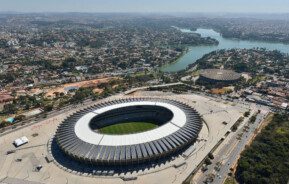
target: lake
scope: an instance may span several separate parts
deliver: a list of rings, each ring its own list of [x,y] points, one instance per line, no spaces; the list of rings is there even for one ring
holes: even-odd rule
[[[288,53],[289,55],[289,45],[287,44],[278,43],[262,41],[252,41],[235,39],[231,39],[223,38],[221,34],[211,29],[197,29],[196,31],[192,31],[188,29],[183,29],[177,28],[183,32],[188,33],[198,33],[203,37],[210,37],[215,39],[219,41],[219,45],[207,46],[193,46],[189,47],[189,49],[187,53],[186,53],[175,62],[171,64],[167,65],[162,68],[162,71],[167,72],[176,72],[185,69],[188,65],[193,63],[204,55],[213,51],[221,49],[244,48],[248,49],[253,48],[265,48],[269,50],[278,50],[284,53]]]

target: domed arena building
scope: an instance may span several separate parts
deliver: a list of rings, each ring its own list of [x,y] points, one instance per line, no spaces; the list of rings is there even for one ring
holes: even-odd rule
[[[216,69],[203,69],[205,70],[201,70],[200,75],[199,81],[206,83],[220,83],[229,84],[234,83],[240,80],[241,78],[241,74],[236,72],[232,70]]]
[[[103,102],[77,112],[66,118],[58,127],[55,136],[55,141],[57,145],[64,154],[73,160],[90,165],[94,165],[113,166],[117,165],[122,166],[136,165],[159,160],[169,158],[173,155],[194,144],[202,127],[202,121],[200,116],[197,111],[188,105],[176,100],[165,99],[161,98],[123,98],[114,100]]]

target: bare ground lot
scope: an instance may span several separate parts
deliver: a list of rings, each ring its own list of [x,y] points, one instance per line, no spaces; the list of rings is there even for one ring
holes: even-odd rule
[[[53,96],[55,95],[53,94],[57,92],[60,93],[64,93],[67,91],[64,89],[71,87],[78,87],[76,88],[85,87],[92,87],[96,88],[93,90],[96,92],[102,92],[102,89],[96,87],[102,83],[106,83],[113,79],[117,79],[112,77],[113,78],[104,78],[91,80],[78,82],[72,83],[63,84],[63,85],[53,88],[48,90],[45,95],[46,97]]]

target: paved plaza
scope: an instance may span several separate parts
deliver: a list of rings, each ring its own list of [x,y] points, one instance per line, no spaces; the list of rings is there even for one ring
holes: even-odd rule
[[[180,95],[174,95],[166,93],[155,93],[154,96],[172,99],[176,99],[185,103],[196,109],[204,120],[204,124],[198,138],[197,142],[182,153],[169,161],[141,170],[115,174],[111,176],[98,176],[91,174],[83,176],[82,173],[77,173],[67,168],[62,168],[54,162],[48,162],[45,157],[49,156],[47,145],[49,141],[54,135],[57,127],[65,117],[73,113],[76,109],[70,111],[50,118],[0,137],[0,143],[1,147],[0,152],[0,184],[3,179],[5,183],[5,178],[19,180],[51,184],[62,184],[66,183],[70,184],[95,183],[107,184],[130,183],[149,183],[153,184],[166,183],[182,183],[192,172],[206,156],[225,135],[244,112],[248,111],[249,106],[242,104],[236,104],[199,95],[194,94]],[[29,143],[16,149],[12,144],[14,140],[25,135],[29,139]],[[135,96],[144,96],[154,94],[149,92],[138,92]],[[6,156],[7,151],[17,149],[16,152]],[[37,164],[44,166],[40,171],[36,171]],[[129,178],[134,180],[124,181]],[[38,136],[33,136],[36,132]]]

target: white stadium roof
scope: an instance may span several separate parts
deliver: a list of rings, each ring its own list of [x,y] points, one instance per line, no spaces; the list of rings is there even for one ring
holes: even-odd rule
[[[159,98],[123,98],[100,103],[77,112],[65,119],[59,126],[56,133],[55,139],[60,149],[67,155],[74,159],[88,163],[100,165],[123,165],[138,164],[154,160],[171,155],[179,151],[183,148],[195,142],[202,127],[202,123],[200,115],[191,107],[178,101],[174,100]],[[116,135],[102,134],[97,132],[100,128],[119,123],[125,122],[130,121],[134,122],[151,121],[155,122],[159,127],[148,131],[137,133],[121,135]]]
[[[92,112],[88,113],[79,119],[76,123],[75,128],[75,132],[78,138],[88,143],[96,145],[116,146],[120,146],[138,144],[153,141],[169,135],[177,131],[186,124],[186,115],[181,109],[176,106],[167,103],[161,102],[157,102],[141,101],[139,102],[132,102],[117,104],[101,108]],[[172,111],[173,115],[173,119],[169,122],[155,129],[148,131],[139,133],[124,135],[107,135],[98,133],[92,130],[89,125],[91,121],[96,115],[115,109],[125,107],[134,106],[138,105],[154,105],[164,107]]]

